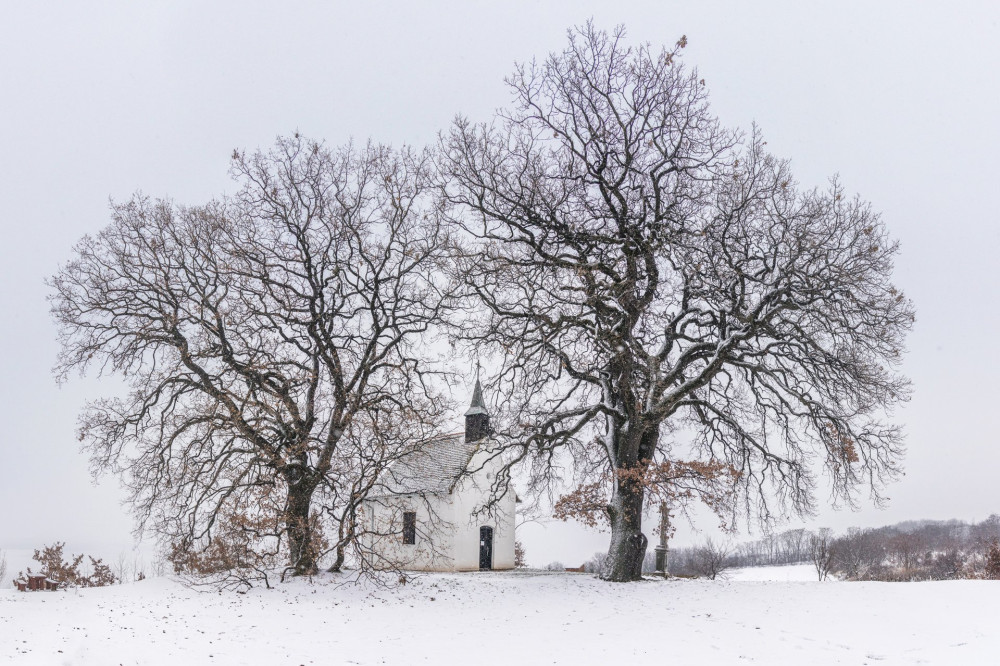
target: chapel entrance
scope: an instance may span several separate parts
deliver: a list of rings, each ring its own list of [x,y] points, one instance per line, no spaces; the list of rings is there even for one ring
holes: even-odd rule
[[[493,546],[493,527],[484,526],[480,528],[480,549],[479,564],[480,570],[492,570]]]

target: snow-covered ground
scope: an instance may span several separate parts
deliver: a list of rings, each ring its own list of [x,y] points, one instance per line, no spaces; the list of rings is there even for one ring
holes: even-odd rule
[[[815,567],[811,564],[793,564],[795,565],[754,567],[729,570],[725,571],[723,575],[727,580],[740,581],[758,581],[805,582],[818,580]]]
[[[1000,654],[1000,583],[973,581],[922,583],[837,583],[729,580],[678,580],[609,585],[585,574],[516,573],[430,574],[395,589],[300,581],[246,594],[195,591],[165,578],[109,588],[51,593],[0,592],[0,663],[33,664],[574,664],[845,664],[995,664]]]

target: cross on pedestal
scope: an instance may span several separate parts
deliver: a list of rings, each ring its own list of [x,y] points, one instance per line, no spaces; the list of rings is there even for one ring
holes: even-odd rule
[[[668,560],[669,550],[668,546],[669,522],[670,513],[666,502],[660,502],[660,543],[654,548],[655,556],[655,566],[656,572],[666,577],[668,573]]]

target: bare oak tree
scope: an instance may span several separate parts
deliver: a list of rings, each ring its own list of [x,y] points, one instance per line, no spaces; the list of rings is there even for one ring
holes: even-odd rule
[[[97,235],[84,237],[75,247],[75,257],[52,278],[52,310],[60,331],[59,377],[92,369],[119,374],[128,384],[128,395],[92,401],[80,419],[80,434],[96,472],[118,472],[127,486],[141,526],[154,529],[171,545],[175,566],[253,569],[262,561],[285,559],[294,575],[315,573],[319,557],[332,550],[337,569],[357,536],[359,506],[386,466],[432,434],[444,403],[432,387],[435,371],[424,356],[424,342],[448,306],[449,294],[443,281],[447,239],[434,203],[427,153],[373,146],[332,150],[297,136],[279,140],[271,152],[233,154],[232,173],[242,186],[236,196],[189,209],[139,196],[112,207],[112,223]]]
[[[609,34],[588,26],[571,31],[569,45],[543,62],[520,65],[508,80],[515,101],[492,122],[479,126],[460,118],[441,140],[443,189],[450,216],[468,235],[469,250],[462,269],[467,290],[482,304],[483,317],[469,319],[461,335],[468,341],[497,355],[500,369],[492,385],[506,411],[498,421],[498,438],[507,442],[511,465],[527,465],[536,488],[546,487],[566,468],[587,468],[585,483],[604,473],[611,541],[602,576],[614,582],[637,579],[646,544],[641,523],[650,468],[685,459],[733,469],[744,508],[768,522],[775,505],[806,511],[815,503],[814,460],[825,466],[837,497],[854,502],[859,488],[867,488],[878,502],[882,485],[896,474],[903,443],[885,410],[908,395],[908,382],[896,370],[914,314],[911,304],[890,282],[896,247],[876,212],[833,181],[826,190],[802,190],[794,182],[787,163],[771,156],[756,128],[748,134],[724,130],[709,109],[704,81],[678,61],[684,38],[671,50],[626,46],[622,29]],[[674,442],[690,442],[690,450],[679,454]]]

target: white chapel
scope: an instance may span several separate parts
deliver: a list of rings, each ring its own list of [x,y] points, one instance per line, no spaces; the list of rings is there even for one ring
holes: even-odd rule
[[[465,431],[427,442],[419,451],[400,459],[388,468],[382,488],[368,498],[364,506],[366,540],[374,566],[379,568],[430,571],[462,571],[511,569],[515,567],[514,538],[516,494],[511,489],[489,514],[478,512],[488,499],[492,482],[501,463],[490,456],[491,429],[480,383],[477,379],[470,408],[465,415]]]

